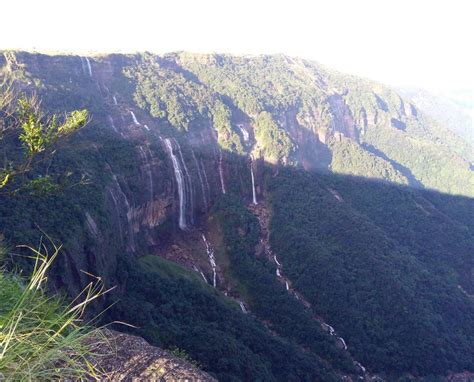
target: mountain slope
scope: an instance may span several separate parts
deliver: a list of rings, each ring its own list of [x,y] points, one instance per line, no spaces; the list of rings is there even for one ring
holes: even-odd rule
[[[134,331],[153,344],[183,349],[212,375],[222,380],[335,380],[370,376],[375,372],[394,379],[406,374],[420,378],[429,374],[446,375],[453,371],[473,370],[472,336],[473,306],[473,199],[423,190],[424,186],[453,194],[473,196],[472,152],[445,128],[424,117],[416,107],[381,85],[330,71],[314,63],[282,56],[240,57],[180,53],[167,55],[51,56],[7,51],[1,60],[1,76],[13,79],[20,90],[37,92],[50,112],[87,108],[93,116],[90,124],[29,176],[69,172],[60,191],[40,195],[29,189],[14,198],[0,196],[0,230],[12,244],[36,244],[43,229],[66,249],[51,278],[53,286],[74,293],[88,281],[83,271],[102,276],[108,285],[119,285],[109,300],[120,300],[106,313],[109,320],[123,320],[138,327]],[[17,151],[13,143],[4,142],[1,156],[9,158]]]

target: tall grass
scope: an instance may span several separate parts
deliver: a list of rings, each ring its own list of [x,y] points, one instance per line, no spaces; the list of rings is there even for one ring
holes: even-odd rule
[[[99,279],[89,284],[72,303],[66,304],[64,299],[57,296],[49,296],[45,291],[45,284],[47,280],[47,272],[60,252],[61,247],[53,244],[52,254],[48,255],[47,246],[41,245],[39,249],[27,247],[32,253],[31,257],[35,262],[34,271],[29,279],[24,279],[18,274],[9,273],[0,267],[0,380],[15,381],[36,381],[64,379],[101,379],[101,374],[91,361],[95,356],[93,349],[104,346],[106,340],[98,329],[86,325],[82,322],[85,306],[105,293]],[[0,242],[0,256],[6,251]]]

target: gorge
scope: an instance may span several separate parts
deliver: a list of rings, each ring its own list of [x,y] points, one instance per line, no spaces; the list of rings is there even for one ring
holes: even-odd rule
[[[153,345],[182,349],[205,371],[218,380],[310,381],[365,380],[444,380],[460,373],[474,373],[474,299],[474,181],[472,148],[395,91],[383,85],[330,70],[314,62],[282,55],[254,57],[190,53],[78,56],[7,51],[0,56],[0,79],[13,81],[19,92],[37,93],[50,113],[86,108],[92,116],[88,125],[55,151],[51,160],[40,163],[30,180],[46,173],[62,185],[61,192],[36,193],[27,189],[14,198],[0,195],[0,232],[11,245],[37,245],[44,231],[64,247],[50,277],[51,289],[74,295],[89,281],[86,273],[99,276],[116,289],[92,308],[107,322],[124,321],[132,326],[114,325],[114,329],[140,336]],[[18,146],[8,141],[1,148],[3,158],[16,158]],[[20,256],[14,263],[28,271],[32,264]]]

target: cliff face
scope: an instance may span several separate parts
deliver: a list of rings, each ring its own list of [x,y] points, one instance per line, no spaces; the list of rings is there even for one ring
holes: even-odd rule
[[[203,358],[215,349],[224,354],[239,352],[254,362],[261,349],[250,341],[266,332],[266,340],[299,366],[294,371],[278,370],[278,357],[259,362],[258,370],[247,370],[245,365],[226,360],[216,366],[225,378],[232,367],[248,377],[281,375],[315,376],[313,367],[321,361],[329,376],[353,378],[370,375],[357,359],[367,367],[374,346],[385,346],[376,334],[368,335],[367,325],[346,345],[347,333],[338,329],[355,325],[353,319],[334,309],[333,318],[341,322],[334,330],[328,317],[332,307],[318,305],[334,291],[361,278],[356,274],[338,284],[332,276],[355,268],[376,286],[378,281],[362,267],[367,261],[349,264],[356,256],[341,261],[337,248],[363,237],[356,247],[367,257],[382,251],[363,252],[369,237],[403,226],[433,215],[442,227],[455,226],[458,244],[468,240],[458,232],[469,232],[470,223],[459,209],[453,216],[442,216],[443,206],[408,193],[377,190],[381,206],[407,202],[419,214],[398,216],[395,208],[384,222],[369,214],[373,205],[346,184],[321,177],[310,189],[303,183],[282,198],[292,202],[276,223],[272,221],[271,206],[275,203],[275,181],[311,180],[314,172],[353,175],[419,188],[431,188],[455,194],[474,195],[474,178],[470,168],[473,152],[442,127],[422,115],[412,103],[399,97],[394,91],[369,81],[335,73],[312,62],[280,56],[247,57],[177,54],[166,55],[52,56],[22,53],[7,53],[0,57],[0,76],[14,79],[20,90],[37,92],[50,112],[87,108],[93,117],[88,126],[56,153],[50,165],[51,171],[71,170],[73,181],[85,178],[84,186],[67,188],[61,196],[7,201],[0,205],[0,228],[13,243],[35,242],[39,237],[35,223],[65,246],[52,280],[54,285],[75,294],[88,282],[88,273],[102,276],[108,285],[118,285],[116,295],[140,302],[136,313],[117,308],[118,313],[140,322],[142,334],[155,341],[182,342]],[[252,278],[245,285],[246,270],[234,271],[235,264],[245,258],[230,259],[235,240],[225,239],[225,224],[217,217],[227,199],[244,209],[231,209],[240,219],[251,209],[262,223],[246,230],[238,225],[233,239],[255,235],[259,241],[249,252],[258,258]],[[112,379],[157,378],[166,356],[137,339],[117,336],[118,342],[125,342],[120,362],[134,367],[122,369]],[[318,274],[322,291],[308,293],[303,289],[313,283],[316,260],[332,268],[331,255],[322,260],[310,254],[307,266],[299,265],[300,258],[284,258],[296,248],[304,254],[306,240],[317,236],[314,232],[298,236],[303,226],[316,226],[320,215],[333,224],[321,233],[323,245],[310,247],[318,254],[344,236],[332,255],[341,267],[330,274]],[[210,320],[216,332],[235,315],[244,314],[239,320],[248,324],[254,308],[263,326],[241,336],[230,326],[211,338],[208,332],[178,327],[172,336],[149,329],[149,325],[187,318]],[[273,230],[297,219],[292,210],[303,200],[322,208],[315,214],[301,209],[301,227],[292,227],[294,243],[274,257],[270,245]],[[185,302],[199,303],[190,314],[178,301],[174,306],[163,297],[155,280],[190,283],[187,296],[181,296],[181,289],[167,286]],[[471,267],[457,260],[450,276],[471,294],[473,285]],[[137,276],[123,265],[148,256],[164,258],[184,267],[180,268],[147,260],[140,265],[150,272]],[[343,308],[383,299],[379,295],[352,300],[350,291],[337,295]],[[379,242],[387,245],[383,256],[390,257],[403,239],[386,234]],[[394,274],[383,275],[400,288],[398,278],[412,268],[394,262]],[[354,224],[348,228],[366,227],[359,234],[345,237],[339,226],[353,218]],[[219,338],[231,332],[233,345],[219,347]],[[427,250],[417,242],[414,251],[424,261]],[[285,340],[289,332],[298,345],[295,350]],[[295,314],[299,325],[286,325],[291,314]],[[334,213],[342,216],[340,223],[329,221]],[[281,321],[268,319],[276,308]],[[143,289],[128,295],[130,288],[143,284]],[[363,287],[364,293],[373,293],[372,284]],[[272,307],[258,308],[267,299]],[[313,343],[323,343],[321,349],[312,349]],[[199,346],[187,340],[195,335]],[[269,283],[273,289],[256,289]],[[157,318],[158,307],[165,313]],[[221,302],[224,308],[214,311]],[[146,305],[140,298],[146,295]]]
[[[102,347],[94,350],[97,356],[93,361],[95,366],[106,376],[105,381],[121,381],[125,382],[132,381],[186,381],[213,382],[217,380],[188,362],[169,353],[157,347],[149,345],[146,341],[139,337],[107,330],[105,333],[108,343]]]

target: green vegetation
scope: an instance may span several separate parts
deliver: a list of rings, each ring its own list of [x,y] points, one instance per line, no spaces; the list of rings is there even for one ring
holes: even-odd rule
[[[62,298],[48,296],[45,290],[48,271],[61,249],[54,246],[54,253],[49,257],[38,251],[30,248],[36,261],[33,273],[28,280],[17,274],[8,273],[2,268],[0,272],[0,378],[10,381],[47,381],[55,379],[69,379],[100,378],[100,373],[91,362],[94,353],[93,348],[104,341],[99,330],[84,325],[81,318],[87,305],[103,293],[100,284],[90,284],[74,302],[68,306]],[[5,248],[0,245],[0,255],[5,256]]]
[[[271,114],[268,112],[261,112],[256,119],[254,127],[255,129],[255,137],[258,143],[256,150],[258,154],[263,156],[269,163],[278,163],[282,162],[285,163],[288,159],[293,149],[293,146],[287,133],[283,130],[279,129]]]
[[[0,195],[0,229],[11,244],[38,242],[38,226],[64,245],[65,257],[60,257],[50,273],[50,281],[73,296],[86,282],[81,270],[102,276],[107,286],[120,285],[109,301],[120,300],[107,313],[108,321],[121,320],[137,326],[134,331],[152,343],[183,352],[221,380],[338,380],[338,375],[355,373],[349,354],[373,371],[396,377],[409,373],[415,378],[452,371],[474,370],[472,348],[473,296],[473,200],[348,177],[354,175],[395,183],[431,187],[447,192],[474,196],[473,179],[465,149],[457,150],[457,140],[404,103],[396,93],[380,85],[328,70],[314,63],[282,56],[236,57],[221,55],[115,55],[91,59],[95,78],[84,72],[79,56],[52,57],[11,52],[0,59],[0,78],[11,80],[28,95],[34,86],[48,115],[87,108],[92,117],[87,125],[67,139],[52,143],[48,136],[58,134],[62,125],[74,133],[86,120],[85,114],[70,113],[64,121],[81,122],[75,126],[37,117],[35,109],[12,134],[4,133],[0,151],[12,166],[3,169],[10,172],[28,158],[29,150],[35,155],[34,165],[20,180],[26,183],[17,192]],[[177,138],[193,181],[195,229],[201,229],[209,214],[223,238],[215,257],[233,288],[243,297],[251,313],[245,316],[233,301],[203,282],[197,273],[147,253],[160,254],[168,245],[181,244],[188,232],[179,232],[176,221],[178,199],[170,161],[157,136]],[[250,201],[251,183],[247,157],[251,154],[265,158],[254,169],[260,198],[265,197],[272,211],[271,244],[292,284],[311,304],[314,313],[322,316],[347,341],[349,353],[338,349],[332,337],[325,334],[311,314],[276,281],[274,264],[254,255],[260,231],[257,219],[245,208],[242,194]],[[316,167],[321,157],[328,169],[343,175],[306,173],[297,166]],[[131,126],[128,112],[137,108],[151,131]],[[218,168],[218,150],[227,151],[223,157],[223,171],[227,194],[222,197]],[[210,211],[201,207],[201,187],[208,190]],[[15,262],[28,272],[32,264],[23,258]],[[140,148],[150,148],[147,165],[140,156]],[[238,123],[248,129],[249,141],[245,141]],[[0,119],[3,127],[13,122],[3,113]],[[9,178],[3,189],[17,185]],[[157,226],[148,223],[158,214]],[[120,133],[111,128],[109,116]],[[152,191],[146,169],[151,171]],[[118,105],[113,102],[111,94],[117,95]],[[5,274],[5,280],[19,280]],[[279,163],[270,167],[263,162]]]
[[[472,321],[474,317],[474,305],[466,294],[473,290],[472,267],[474,229],[472,217],[474,213],[472,199],[443,197],[429,192],[408,190],[378,183],[332,176],[319,176],[282,169],[279,176],[271,179],[270,188],[274,213],[271,228],[271,244],[284,265],[285,274],[293,281],[293,285],[308,299],[319,314],[331,323],[347,342],[350,350],[361,363],[376,372],[397,373],[409,372],[415,375],[443,374],[448,370],[472,369],[474,365]]]
[[[142,336],[153,344],[169,348],[179,347],[200,364],[203,369],[216,376],[219,380],[232,381],[263,380],[267,381],[338,380],[330,366],[302,348],[285,339],[273,335],[259,322],[250,315],[243,314],[237,304],[233,302],[206,284],[193,272],[159,258],[149,256],[139,261],[123,256],[118,267],[120,284],[124,289],[124,295],[107,313],[110,318],[127,322],[138,327],[134,333]]]

